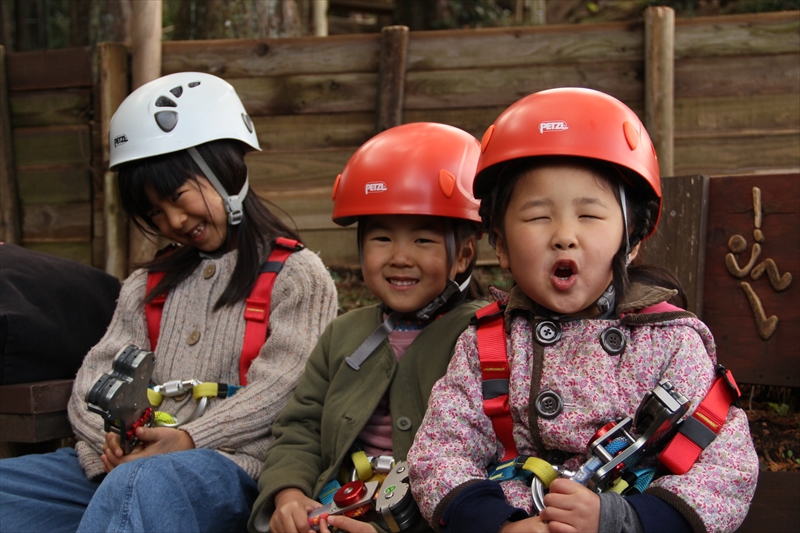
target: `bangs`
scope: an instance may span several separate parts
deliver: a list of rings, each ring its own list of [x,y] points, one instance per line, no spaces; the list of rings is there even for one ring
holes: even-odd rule
[[[160,199],[169,197],[188,180],[202,174],[186,151],[182,151],[132,162],[121,166],[119,172],[118,179],[120,196],[123,207],[128,213],[145,222],[153,229],[153,223],[147,215],[153,207],[147,195],[147,189],[152,190]]]

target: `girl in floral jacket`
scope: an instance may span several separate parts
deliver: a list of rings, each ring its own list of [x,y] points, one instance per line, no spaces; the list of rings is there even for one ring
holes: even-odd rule
[[[605,94],[585,89],[555,89],[530,95],[509,107],[485,133],[474,191],[501,266],[510,271],[516,284],[508,294],[496,293],[502,308],[509,370],[508,395],[513,443],[519,455],[542,458],[575,471],[586,459],[587,445],[602,426],[632,415],[644,396],[664,379],[697,407],[715,380],[716,351],[710,331],[694,315],[667,303],[680,301],[679,284],[655,267],[629,266],[639,250],[639,243],[654,232],[660,211],[660,180],[655,150],[639,119],[627,106]],[[659,475],[642,493],[623,496],[615,492],[597,493],[573,480],[561,478],[551,482],[538,517],[529,484],[516,478],[501,482],[488,479],[486,470],[500,462],[508,452],[484,410],[484,386],[475,325],[462,333],[447,373],[432,390],[429,409],[409,454],[411,487],[424,515],[437,531],[527,532],[536,531],[567,532],[733,531],[742,523],[755,490],[758,464],[743,410],[730,406],[724,425],[685,475]]]

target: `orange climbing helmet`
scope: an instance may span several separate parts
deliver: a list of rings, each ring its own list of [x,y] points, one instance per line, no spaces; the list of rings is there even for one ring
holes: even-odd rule
[[[378,134],[361,146],[352,156],[334,183],[332,197],[334,204],[332,218],[336,224],[346,226],[356,222],[357,217],[371,215],[428,215],[464,219],[480,223],[479,204],[472,195],[472,184],[480,152],[480,144],[476,138],[461,129],[443,124],[422,122],[396,126]]]
[[[611,96],[595,90],[583,88],[556,88],[535,93],[520,99],[506,109],[484,133],[473,191],[476,198],[480,199],[488,196],[505,168],[515,159],[542,156],[572,156],[600,160],[630,171],[623,174],[633,188],[646,187],[652,191],[660,203],[662,197],[658,162],[654,146],[640,119],[628,106]],[[657,215],[651,233],[656,228]]]

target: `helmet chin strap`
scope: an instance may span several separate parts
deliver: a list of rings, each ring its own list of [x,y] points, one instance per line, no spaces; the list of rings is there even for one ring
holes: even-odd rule
[[[236,225],[240,224],[243,218],[243,201],[249,189],[249,180],[247,176],[242,188],[237,195],[230,195],[224,188],[219,180],[196,149],[191,147],[186,150],[222,198],[227,214],[227,222],[231,225]]]
[[[624,183],[620,182],[619,185],[620,200],[622,211],[624,229],[625,243],[626,243],[625,258],[626,265],[630,264],[630,255],[631,251],[630,240],[628,229],[627,214],[627,208],[626,195],[625,190]]]

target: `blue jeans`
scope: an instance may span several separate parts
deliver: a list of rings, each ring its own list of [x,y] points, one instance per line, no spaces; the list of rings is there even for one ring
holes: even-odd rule
[[[50,454],[24,456],[0,461],[0,532],[9,533],[33,531],[98,533],[103,532],[245,532],[252,505],[258,493],[256,482],[236,464],[215,451],[201,449],[171,453],[133,461],[117,467],[100,483],[87,480],[72,449],[62,449]]]

